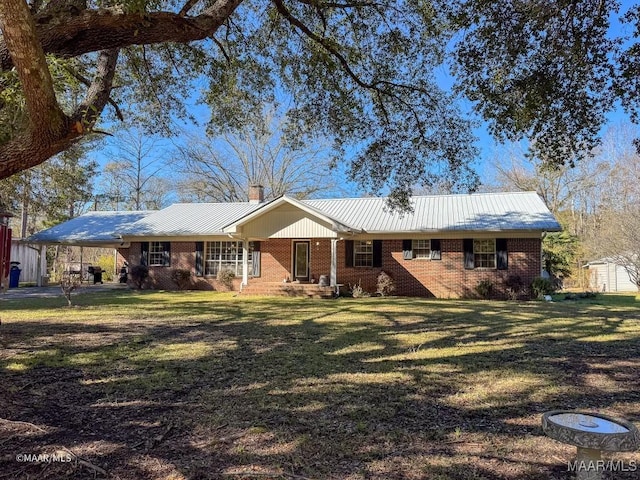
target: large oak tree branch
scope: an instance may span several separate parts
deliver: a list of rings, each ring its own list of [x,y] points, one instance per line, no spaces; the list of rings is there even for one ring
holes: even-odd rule
[[[118,56],[118,49],[112,49],[100,53],[94,78],[90,85],[85,99],[70,118],[63,115],[62,127],[52,131],[45,126],[38,128],[30,128],[21,135],[10,141],[0,146],[0,178],[5,178],[24,169],[33,167],[43,162],[52,156],[63,151],[68,148],[80,137],[91,130],[99,115],[109,100]]]
[[[20,79],[25,96],[31,130],[38,130],[53,131],[63,128],[64,120],[64,115],[57,102],[51,77],[42,47],[36,35],[34,22],[25,0],[3,0],[0,4],[0,24],[5,42]]]
[[[86,78],[76,70],[68,66],[64,66],[65,70],[77,80],[83,84],[88,87],[92,87],[92,82]],[[112,106],[115,111],[116,116],[120,121],[124,121],[124,116],[118,104],[110,97],[107,102]]]
[[[131,46],[169,42],[185,43],[204,39],[213,35],[243,0],[219,0],[199,16],[186,17],[174,12],[127,13],[118,12],[107,9],[64,12],[59,17],[47,16],[39,18],[35,28],[44,52],[65,57],[73,57],[101,50]],[[0,69],[5,70],[12,67],[13,63],[7,45],[0,40]]]
[[[116,70],[119,49],[111,49],[102,51],[98,59],[95,77],[89,88],[85,99],[78,107],[72,117],[72,121],[78,130],[82,131],[93,126],[110,98],[111,89]]]
[[[0,18],[3,35],[0,39],[0,71],[15,67],[18,71],[26,101],[30,122],[20,134],[0,146],[0,180],[37,165],[68,148],[80,137],[90,131],[109,99],[120,47],[167,42],[188,42],[212,36],[243,0],[218,0],[199,17],[185,18],[173,13],[163,12],[144,14],[121,13],[105,10],[62,9],[53,14],[47,10],[34,17],[23,0],[1,0],[0,5]],[[45,53],[71,57],[101,50],[97,61],[95,77],[88,89],[85,100],[70,117],[66,116],[57,102],[50,73],[46,64]]]

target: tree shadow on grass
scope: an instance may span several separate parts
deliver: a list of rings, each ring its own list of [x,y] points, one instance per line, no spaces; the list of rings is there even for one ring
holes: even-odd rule
[[[13,357],[1,358],[6,395],[2,398],[3,417],[14,421],[0,425],[6,434],[2,450],[10,453],[49,453],[63,446],[119,479],[191,478],[439,479],[566,478],[566,464],[573,450],[544,437],[538,425],[541,412],[557,408],[586,408],[626,414],[631,421],[640,421],[637,350],[640,333],[612,311],[606,319],[541,304],[539,309],[502,303],[392,301],[373,299],[364,302],[346,301],[321,303],[306,301],[236,302],[186,302],[170,308],[174,319],[143,311],[140,319],[106,324],[55,321],[34,327],[32,322],[12,323],[3,335],[3,348],[15,350]],[[2,458],[2,472],[12,472],[12,478],[86,478],[96,472],[84,464],[21,464],[10,458]],[[605,340],[624,329],[627,338]],[[604,335],[605,341],[584,340]],[[42,342],[42,332],[47,332],[49,342]],[[16,422],[29,422],[43,431]]]

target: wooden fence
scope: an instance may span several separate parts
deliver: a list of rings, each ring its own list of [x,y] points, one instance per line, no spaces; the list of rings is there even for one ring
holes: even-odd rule
[[[14,239],[11,243],[11,262],[16,261],[20,262],[19,267],[22,270],[20,276],[20,282],[31,282],[36,283],[38,279],[38,272],[41,276],[46,274],[46,247],[42,247],[42,254],[40,260],[41,268],[39,273],[38,270],[38,265],[39,255],[37,250],[38,246],[26,244]]]

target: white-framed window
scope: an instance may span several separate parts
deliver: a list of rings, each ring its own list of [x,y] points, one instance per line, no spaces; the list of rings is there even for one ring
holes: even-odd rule
[[[148,266],[162,266],[166,265],[165,256],[165,246],[164,242],[149,242],[149,253]]]
[[[216,276],[218,272],[224,269],[231,270],[237,276],[242,276],[243,252],[243,247],[242,242],[230,241],[215,241],[211,242],[207,242],[205,246],[204,259],[204,276]],[[249,249],[248,262],[251,263],[253,246],[252,242],[249,242]]]
[[[473,242],[474,268],[489,268],[496,269],[496,239],[474,239]]]
[[[431,259],[431,240],[427,239],[412,239],[412,244],[413,258],[420,259]]]
[[[354,260],[353,265],[356,267],[371,267],[373,264],[373,241],[369,240],[364,241],[354,241]]]

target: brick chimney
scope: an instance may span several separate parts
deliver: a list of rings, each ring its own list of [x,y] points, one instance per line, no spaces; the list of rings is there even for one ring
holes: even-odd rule
[[[254,204],[264,203],[264,188],[262,185],[254,184],[255,185],[250,185],[249,190],[249,203]]]

